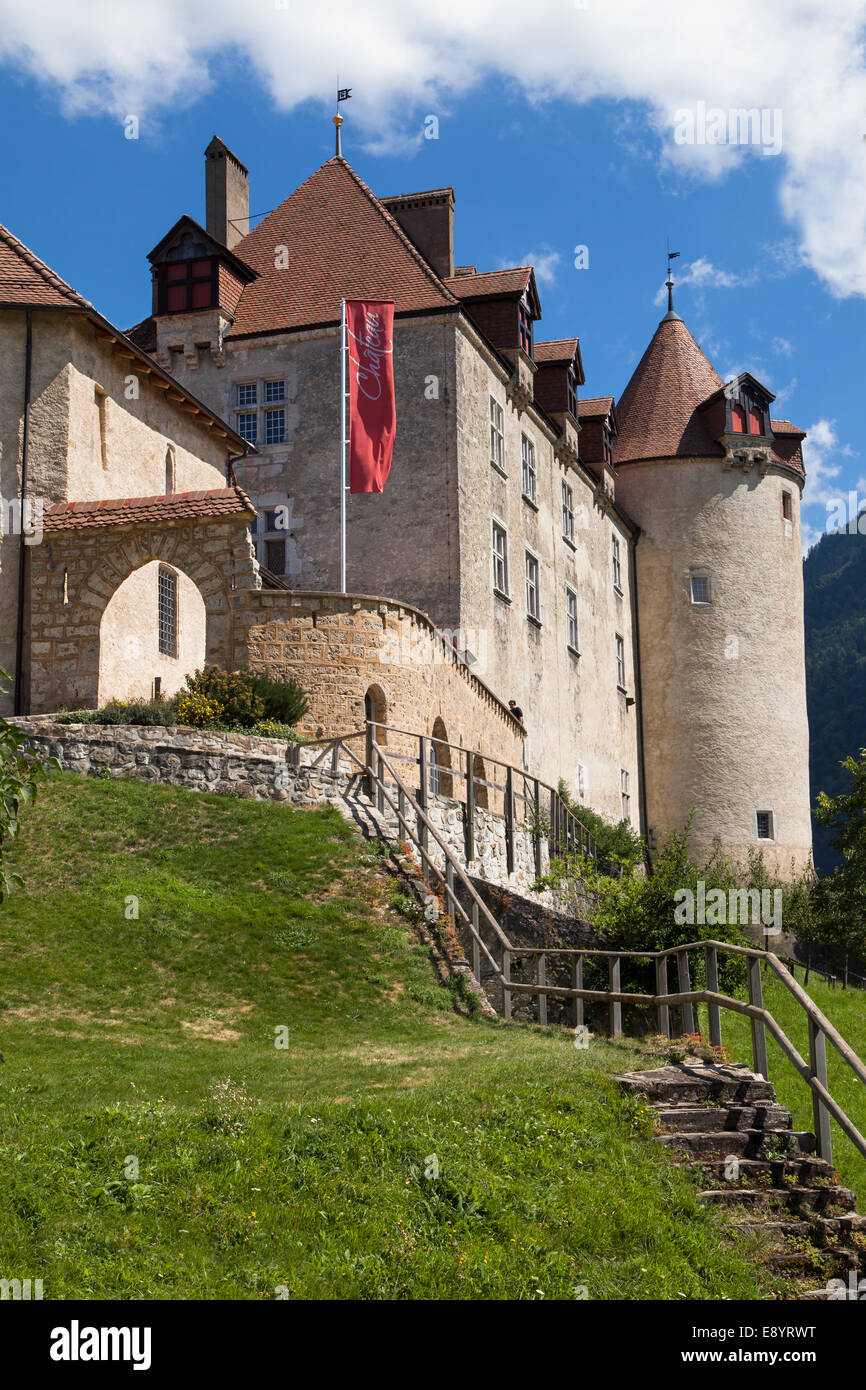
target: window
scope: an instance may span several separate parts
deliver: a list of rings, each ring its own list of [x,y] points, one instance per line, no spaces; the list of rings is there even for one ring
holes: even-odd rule
[[[282,444],[285,439],[285,412],[283,408],[265,410],[265,444]]]
[[[175,452],[172,446],[167,447],[165,459],[165,495],[170,495],[175,492],[176,482],[176,475]]]
[[[692,574],[690,578],[691,594],[691,600],[693,604],[709,604],[710,600],[710,595],[709,576],[697,574]]]
[[[782,492],[782,516],[787,521],[791,521],[793,517],[792,497],[791,493],[786,490]]]
[[[586,782],[585,766],[582,763],[578,763],[577,772],[577,785],[578,795],[582,800],[585,796]]]
[[[257,383],[244,383],[237,386],[237,405],[240,409],[257,406]]]
[[[285,398],[285,384],[283,380],[265,381],[265,394],[264,398],[266,403],[275,403],[284,402]]]
[[[507,533],[501,525],[494,521],[492,525],[493,586],[495,591],[503,596],[508,596]]]
[[[622,635],[616,634],[615,640],[616,660],[617,685],[620,690],[625,691],[626,687],[625,652],[624,639]]]
[[[264,543],[265,549],[265,566],[272,574],[281,575],[286,574],[286,546],[285,539],[266,539]]]
[[[756,834],[758,840],[766,840],[771,841],[775,840],[775,836],[774,813],[770,810],[759,810],[755,812],[756,818]]]
[[[572,588],[566,587],[567,646],[569,650],[575,654],[579,654],[579,644],[577,594]]]
[[[540,621],[539,567],[537,558],[530,552],[526,550],[525,555],[526,605],[527,616],[536,622]]]
[[[160,654],[176,658],[177,652],[177,577],[174,572],[161,566],[158,573],[158,650]]]
[[[169,262],[159,268],[159,313],[174,313],[209,308],[216,302],[216,261],[212,257],[192,260]]]
[[[733,404],[731,408],[732,430],[733,433],[746,433],[746,414],[744,408],[738,404]]]
[[[491,394],[490,399],[490,463],[501,472],[505,472],[504,457],[504,417],[502,407]]]
[[[563,538],[572,543],[574,539],[574,507],[573,488],[563,481],[562,486],[562,520]]]
[[[236,417],[236,426],[237,432],[247,443],[255,444],[257,440],[257,414],[254,412],[247,412],[243,413],[238,413]]]
[[[521,437],[522,478],[522,491],[525,498],[535,504],[537,497],[537,476],[535,458],[535,447],[533,441],[523,433]]]
[[[578,417],[578,406],[577,379],[574,370],[570,368],[567,373],[567,398],[568,410],[576,420]]]
[[[533,323],[527,305],[522,301],[518,305],[519,325],[519,346],[528,356],[533,357]]]
[[[627,822],[630,821],[630,804],[629,771],[626,769],[621,769],[621,793],[622,819]]]
[[[763,424],[763,412],[758,406],[752,405],[749,410],[749,435],[763,435],[764,431]]]
[[[622,593],[622,580],[620,538],[614,534],[612,538],[612,560],[613,582],[614,588],[618,593]]]
[[[603,425],[603,443],[604,461],[607,466],[612,467],[612,436],[610,427],[606,421]]]

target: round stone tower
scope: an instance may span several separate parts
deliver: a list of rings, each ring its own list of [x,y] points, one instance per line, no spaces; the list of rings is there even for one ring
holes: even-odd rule
[[[766,865],[785,879],[809,864],[811,851],[800,506],[804,477],[801,449],[804,433],[788,422],[770,419],[771,393],[748,373],[724,384],[670,304],[619,403],[620,431],[615,453],[617,499],[642,529],[636,552],[647,827],[652,848],[659,848],[666,830],[683,828],[691,815],[692,857],[707,856],[716,845],[745,867],[749,850],[763,850]]]

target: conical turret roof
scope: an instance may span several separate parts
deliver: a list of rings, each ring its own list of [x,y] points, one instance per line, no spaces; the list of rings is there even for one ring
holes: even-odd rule
[[[663,318],[618,403],[620,429],[615,451],[616,465],[644,459],[688,456],[695,457],[717,457],[724,452],[709,433],[704,416],[696,408],[722,386],[723,382],[679,316],[669,313]]]

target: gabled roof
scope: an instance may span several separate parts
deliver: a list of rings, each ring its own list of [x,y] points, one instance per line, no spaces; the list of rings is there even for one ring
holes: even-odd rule
[[[603,418],[611,412],[614,402],[613,395],[593,398],[581,398],[578,402],[579,418]]]
[[[92,310],[93,306],[42,261],[4,226],[0,225],[0,304],[7,306],[35,306]]]
[[[797,436],[801,438],[806,438],[806,432],[802,430],[791,422],[786,420],[777,420],[771,418],[770,424],[775,434],[782,435]]]
[[[161,523],[172,520],[182,520],[247,513],[253,515],[255,510],[248,496],[238,487],[157,496],[60,503],[53,506],[43,516],[43,531],[49,532],[119,526],[148,522]]]
[[[446,278],[443,282],[455,296],[462,300],[477,300],[507,297],[519,298],[528,291],[535,317],[541,318],[540,303],[532,265],[477,273],[456,275]]]
[[[556,340],[534,343],[534,360],[538,363],[571,363],[577,354],[579,347],[579,341],[576,337],[568,339]]]
[[[720,376],[704,354],[679,316],[669,315],[660,322],[652,339],[618,402],[620,429],[616,453],[616,464],[645,459],[679,457],[716,457],[723,454],[722,448],[711,436],[704,416],[697,408],[723,385]]]
[[[707,408],[725,392],[735,385],[746,384],[754,388],[758,396],[764,398],[770,403],[775,399],[775,395],[750,372],[746,371],[724,383],[722,387],[707,398],[701,405],[702,410]]]
[[[395,218],[342,158],[334,156],[321,167],[236,245],[235,252],[261,277],[245,287],[237,308],[234,324],[228,336],[237,337],[338,322],[342,297],[394,299],[397,314],[456,310],[457,301],[414,246]],[[288,268],[275,269],[275,247],[287,247]]]
[[[188,229],[203,240],[213,254],[219,255],[235,270],[241,280],[248,281],[257,278],[258,272],[216,239],[194,219],[184,213],[147,256],[152,264],[162,259],[162,252],[175,239]]]

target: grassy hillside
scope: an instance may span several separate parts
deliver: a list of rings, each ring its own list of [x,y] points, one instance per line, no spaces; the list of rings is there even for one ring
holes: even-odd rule
[[[825,535],[809,554],[804,565],[807,695],[810,730],[810,773],[813,803],[820,789],[834,796],[844,789],[847,778],[838,763],[866,745],[866,547],[866,535],[845,534]],[[826,873],[838,859],[829,846],[827,832],[815,826],[815,860],[820,873]]]
[[[28,889],[0,909],[0,1046],[0,1274],[44,1279],[45,1298],[364,1298],[573,1298],[582,1285],[591,1299],[755,1298],[767,1286],[747,1248],[729,1249],[713,1214],[697,1205],[693,1181],[646,1140],[646,1118],[605,1077],[640,1060],[632,1045],[600,1042],[578,1051],[569,1035],[459,1016],[417,940],[405,891],[332,810],[306,812],[126,782],[57,777],[29,815],[15,855]]]

